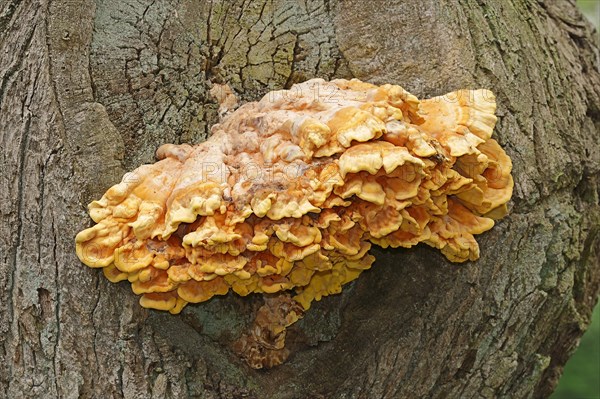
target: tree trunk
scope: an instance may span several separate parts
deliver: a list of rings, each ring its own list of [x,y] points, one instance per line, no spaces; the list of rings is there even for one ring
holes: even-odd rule
[[[0,181],[0,397],[123,398],[439,398],[546,397],[552,392],[564,365],[587,326],[599,291],[600,64],[598,38],[571,1],[400,0],[396,1],[276,0],[238,1],[151,0],[1,0],[0,5],[0,127],[2,151]],[[217,105],[208,92],[213,83],[227,83],[245,100],[255,100],[268,91],[311,78],[355,77],[375,83],[397,83],[421,98],[464,88],[489,88],[497,94],[499,120],[495,135],[514,162],[515,191],[509,215],[479,239],[482,259],[462,265],[450,264],[435,250],[421,246],[408,250],[373,250],[378,262],[342,293],[315,304],[287,336],[294,352],[285,364],[268,371],[253,371],[233,355],[229,345],[245,330],[262,298],[228,296],[189,306],[178,316],[142,309],[127,283],[111,284],[100,273],[81,264],[75,255],[74,234],[91,224],[85,206],[140,163],[152,162],[159,144],[203,141],[218,118]]]

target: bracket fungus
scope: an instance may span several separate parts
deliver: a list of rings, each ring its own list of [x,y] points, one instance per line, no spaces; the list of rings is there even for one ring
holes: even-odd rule
[[[355,80],[333,80],[313,79],[284,90],[269,92],[258,102],[246,103],[212,127],[212,137],[197,146],[164,144],[157,151],[158,162],[137,168],[88,207],[95,225],[76,235],[76,251],[83,264],[101,269],[111,282],[128,280],[143,307],[179,313],[186,304],[206,301],[216,295],[262,293],[267,297],[250,332],[236,343],[237,350],[253,368],[270,367],[284,361],[287,353],[284,346],[286,328],[299,319],[315,300],[341,291],[343,285],[355,279],[375,261],[369,250],[372,243],[384,247],[411,247],[421,242],[436,248],[453,263],[478,259],[480,250],[474,236],[492,228],[495,219],[505,216],[512,191],[511,160],[491,136],[496,121],[494,96],[489,90],[461,90],[421,101],[396,84],[375,85]]]

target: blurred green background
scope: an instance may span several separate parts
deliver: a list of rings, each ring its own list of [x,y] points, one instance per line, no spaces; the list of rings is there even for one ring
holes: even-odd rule
[[[600,27],[600,0],[577,0],[577,4],[581,10],[586,16],[596,27]]]
[[[596,306],[592,318],[592,323],[582,338],[580,345],[565,367],[563,375],[560,380],[558,386],[551,399],[600,399],[600,306]],[[600,25],[600,0],[578,0],[577,4],[589,20],[598,28]]]
[[[577,4],[579,8],[583,13],[596,27],[600,26],[600,0],[577,0]]]
[[[558,386],[551,399],[600,399],[600,306],[596,306],[592,318],[592,322],[589,328],[584,335],[581,340],[580,346],[568,362],[564,370],[564,373],[559,382]]]

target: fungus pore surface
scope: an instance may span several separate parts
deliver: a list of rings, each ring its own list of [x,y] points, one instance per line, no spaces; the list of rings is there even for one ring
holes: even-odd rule
[[[142,166],[124,176],[122,182],[110,188],[101,199],[88,205],[95,225],[76,235],[76,253],[85,265],[101,269],[111,282],[128,280],[143,307],[179,313],[186,304],[202,302],[231,291],[243,296],[253,293],[265,293],[269,298],[259,313],[252,329],[234,347],[256,369],[281,363],[287,355],[284,347],[285,329],[322,297],[340,292],[343,285],[355,279],[375,261],[369,250],[371,245],[409,248],[421,242],[436,248],[453,263],[479,258],[479,248],[474,236],[492,228],[495,219],[505,216],[513,185],[510,159],[491,136],[496,121],[494,96],[489,90],[462,90],[422,101],[395,84],[378,86],[356,80],[331,80],[313,79],[286,90],[269,92],[259,101],[243,105],[212,127],[212,137],[197,146],[164,144],[157,151],[158,162]],[[223,94],[226,112],[237,103],[230,92]]]

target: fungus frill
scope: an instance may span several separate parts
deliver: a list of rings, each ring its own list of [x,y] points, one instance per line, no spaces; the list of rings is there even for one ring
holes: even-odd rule
[[[270,92],[259,101],[245,104],[212,127],[212,136],[199,146],[165,144],[157,150],[158,163],[140,166],[88,207],[95,225],[77,234],[76,247],[79,258],[90,267],[102,268],[106,277],[113,282],[129,280],[142,306],[177,313],[188,303],[197,303],[231,291],[243,296],[253,293],[280,294],[288,312],[278,311],[271,300],[260,313],[252,334],[238,347],[252,367],[272,366],[283,361],[285,328],[297,320],[315,300],[341,291],[343,285],[353,280],[372,265],[374,257],[368,254],[371,244],[387,247],[411,247],[422,242],[438,249],[453,263],[479,258],[479,248],[474,236],[492,228],[495,219],[504,216],[513,188],[510,159],[491,136],[495,123],[495,98],[489,90],[463,90],[421,101],[397,85],[378,86],[358,81],[313,79],[286,90]]]

